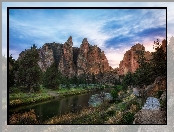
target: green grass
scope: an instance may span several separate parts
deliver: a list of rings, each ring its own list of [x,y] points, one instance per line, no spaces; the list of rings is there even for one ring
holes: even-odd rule
[[[29,93],[31,94],[27,93],[20,92],[10,93],[9,96],[9,106],[12,107],[18,106],[22,105],[29,104],[33,103],[47,100],[53,98],[53,97],[48,94],[46,89],[41,89],[40,92],[34,93]]]
[[[71,88],[69,89],[65,88],[58,90],[54,91],[61,96],[68,96],[82,94],[87,93],[91,91],[96,90],[96,88],[90,88],[86,89],[88,88],[76,87],[78,88]]]

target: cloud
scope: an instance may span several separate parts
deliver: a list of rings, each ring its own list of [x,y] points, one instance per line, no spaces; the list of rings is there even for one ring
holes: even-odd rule
[[[41,10],[36,12],[36,10],[14,11],[11,12],[10,21],[12,24],[10,30],[14,36],[10,36],[11,42],[11,49],[20,52],[26,48],[30,48],[33,43],[40,47],[47,42],[56,42],[63,43],[67,40],[70,35],[73,36],[73,41],[74,47],[79,47],[83,39],[84,38],[88,38],[88,42],[93,45],[96,45],[106,52],[109,48],[122,49],[120,50],[127,49],[138,42],[141,43],[147,43],[144,45],[149,45],[150,50],[150,45],[149,43],[154,41],[154,38],[158,38],[163,37],[160,35],[165,35],[161,28],[165,28],[165,11],[159,10],[109,10],[88,10],[88,12],[81,10],[73,10],[53,11],[47,11]],[[121,1],[120,3],[115,4],[118,6],[141,6],[141,5],[146,6],[152,5],[153,6],[159,6],[158,4],[150,3],[126,3],[123,5]],[[34,5],[26,2],[18,4],[14,3],[10,3],[11,6],[48,6],[48,3],[43,2],[43,3],[36,2]],[[94,5],[109,6],[116,3],[91,3],[87,2],[87,6],[96,6]],[[58,5],[61,6],[69,6],[69,3],[64,2]],[[10,4],[3,4],[3,12],[5,16],[5,8]],[[70,3],[73,5],[78,6],[82,6],[82,3]],[[108,53],[109,60],[114,64],[110,53]],[[149,39],[150,34],[155,35],[155,33],[160,33],[157,35]],[[54,6],[58,3],[50,3],[49,6]],[[115,63],[116,66],[119,63]],[[172,17],[169,18],[172,20]],[[5,41],[2,42],[5,43]]]

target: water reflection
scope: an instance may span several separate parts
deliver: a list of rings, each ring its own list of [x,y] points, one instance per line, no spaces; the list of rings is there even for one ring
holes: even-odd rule
[[[65,114],[69,112],[77,112],[81,110],[82,108],[87,107],[89,106],[88,102],[91,96],[91,95],[103,92],[110,91],[108,90],[102,90],[98,91],[85,94],[80,95],[76,95],[68,97],[66,97],[60,100],[53,100],[48,102],[42,103],[32,106],[28,106],[20,108],[14,109],[12,109],[9,113],[10,115],[15,112],[17,113],[20,112],[20,113],[23,112],[31,110],[29,109],[34,109],[36,114],[37,115],[39,120],[41,123],[53,117],[58,115],[59,116]]]

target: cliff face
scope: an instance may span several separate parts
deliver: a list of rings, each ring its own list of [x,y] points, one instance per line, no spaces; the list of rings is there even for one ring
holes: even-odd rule
[[[82,44],[81,44],[79,53],[77,61],[77,75],[83,74],[86,73],[90,73],[97,74],[101,72],[103,73],[103,72],[111,70],[110,69],[110,67],[107,59],[103,51],[102,53],[101,50],[99,47],[90,45],[87,40],[86,37],[82,42]]]
[[[54,43],[56,42],[51,43],[47,43],[42,46],[42,48],[39,48],[38,51],[40,59],[39,58],[38,64],[42,70],[42,71],[46,71],[46,70],[49,66],[55,62],[57,66],[59,71],[65,76],[72,77],[76,75],[79,76],[85,74],[97,74],[109,71],[112,69],[109,65],[108,61],[103,51],[101,53],[101,49],[99,47],[90,45],[87,40],[87,38],[84,38],[80,47],[81,48],[73,47],[73,43],[71,35],[64,44]],[[20,59],[25,55],[25,51],[24,51],[20,54],[18,59]]]
[[[145,51],[145,47],[144,46],[140,44],[135,44],[137,45],[132,46],[130,50],[126,51],[126,53],[125,53],[122,61],[120,62],[119,67],[117,70],[119,75],[125,75],[127,72],[131,72],[132,73],[136,71],[136,70],[139,66],[138,62],[137,62],[138,60],[138,56],[137,52],[140,51],[144,51],[144,55],[147,60],[151,59],[151,57],[152,57],[150,52]]]

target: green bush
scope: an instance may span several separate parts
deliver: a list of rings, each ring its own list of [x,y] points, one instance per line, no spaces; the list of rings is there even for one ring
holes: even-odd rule
[[[125,115],[124,113],[121,121],[121,124],[133,124],[134,116],[134,114],[130,112],[126,112]]]
[[[114,115],[116,111],[112,110],[111,110],[107,112],[107,115],[111,116],[115,116]]]
[[[111,91],[111,94],[114,100],[116,100],[118,97],[118,92],[122,90],[122,86],[120,85],[116,85],[118,86],[115,86],[114,90]]]
[[[163,93],[163,91],[158,91],[157,96],[157,98],[160,98]]]
[[[116,100],[118,97],[118,91],[115,89],[111,91],[111,94],[113,98],[113,100]]]
[[[160,101],[160,105],[161,103],[160,107],[166,109],[167,105],[166,103],[166,99],[163,100],[165,101],[161,100]]]
[[[39,85],[35,85],[34,87],[33,85],[33,88],[35,92],[39,92],[41,89]]]

